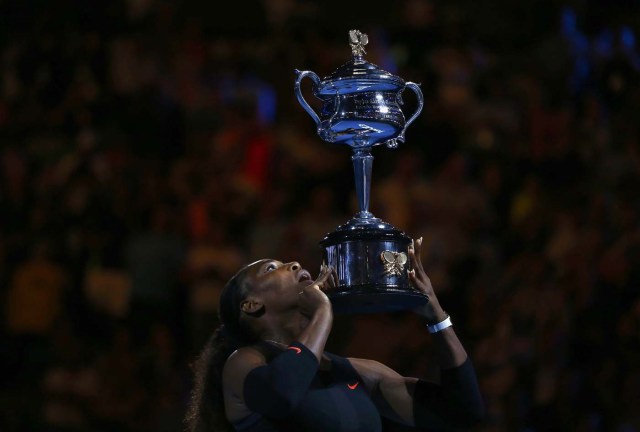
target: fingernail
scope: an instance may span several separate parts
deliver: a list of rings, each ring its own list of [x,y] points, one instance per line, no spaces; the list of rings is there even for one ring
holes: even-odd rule
[[[419,241],[419,244],[422,245],[423,239],[423,237],[421,236],[418,241]]]

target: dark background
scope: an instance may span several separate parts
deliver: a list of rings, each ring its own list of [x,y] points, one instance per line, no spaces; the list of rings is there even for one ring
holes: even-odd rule
[[[185,2],[152,0],[93,2],[76,0],[0,2],[0,294],[3,313],[0,334],[0,431],[179,431],[192,384],[189,366],[216,325],[217,298],[224,283],[242,264],[264,257],[299,261],[315,274],[320,266],[319,239],[356,212],[349,151],[323,142],[293,94],[294,68],[313,70],[323,77],[349,59],[347,31],[356,27],[369,35],[366,59],[410,81],[422,83],[426,106],[398,150],[375,148],[372,211],[414,237],[424,236],[424,263],[437,291],[475,363],[489,412],[481,431],[640,431],[640,236],[639,51],[636,43],[640,14],[638,2],[584,1],[292,1]],[[329,348],[335,353],[378,359],[406,375],[423,375],[431,352],[426,328],[411,313],[337,319]],[[406,114],[416,105],[412,95],[406,93]]]

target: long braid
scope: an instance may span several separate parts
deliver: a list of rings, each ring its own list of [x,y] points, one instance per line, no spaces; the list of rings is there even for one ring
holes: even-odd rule
[[[194,365],[194,371],[195,379],[191,402],[187,416],[188,430],[191,432],[234,431],[231,425],[224,414],[224,401],[222,391],[222,371],[225,361],[234,349],[227,338],[223,336],[224,330],[221,325],[209,339]]]
[[[188,432],[234,432],[233,428],[227,419],[225,413],[222,379],[222,372],[227,358],[240,347],[248,345],[257,341],[240,318],[240,304],[246,296],[246,288],[243,283],[244,276],[247,266],[232,277],[221,292],[219,314],[222,325],[218,327],[208,341],[194,364],[194,387],[188,412],[186,418]]]

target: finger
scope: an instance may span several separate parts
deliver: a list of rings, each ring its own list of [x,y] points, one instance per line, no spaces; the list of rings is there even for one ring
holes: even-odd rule
[[[323,287],[325,291],[332,289],[336,287],[337,287],[337,280],[335,271],[331,268],[329,268],[329,270],[327,280],[324,287]]]
[[[319,274],[317,279],[320,280],[326,280],[330,275],[330,270],[328,267],[324,267],[323,271]]]
[[[410,284],[417,290],[421,292],[426,295],[428,300],[430,298],[429,294],[430,294],[425,285],[423,281],[420,280],[414,268],[413,270],[408,271],[409,281],[410,279]]]
[[[320,270],[316,279],[317,280],[324,276],[327,272],[328,268],[324,263],[322,264],[321,265]]]
[[[412,269],[408,271],[408,276],[410,283],[414,288],[419,289],[419,286],[420,282],[417,277],[415,269]]]
[[[418,276],[418,274],[415,269],[414,269],[409,272],[408,273],[410,283],[415,289],[424,293],[425,291],[424,287],[424,283],[422,282]]]
[[[323,262],[320,267],[319,274],[319,276],[323,274],[324,273],[326,269],[326,265],[323,263],[325,262]]]
[[[415,251],[415,242],[412,238],[412,242],[409,246],[408,254],[410,261],[410,268],[415,269],[416,269],[418,265],[416,256]]]
[[[330,272],[326,266],[321,270],[321,272],[318,276],[314,282],[315,284],[320,285],[324,284],[330,276]]]
[[[420,271],[424,273],[424,269],[422,265],[422,261],[421,254],[423,242],[423,237],[421,236],[420,238],[415,241],[414,252],[417,267],[419,272],[421,272]]]
[[[409,255],[411,266],[414,271],[414,276],[416,280],[422,282],[423,284],[427,283],[428,278],[425,272],[419,255],[417,255],[422,239],[417,240],[412,242],[409,248]]]
[[[331,275],[334,289],[335,287],[336,289],[339,285],[339,280],[338,275],[336,270],[332,266],[331,271]]]

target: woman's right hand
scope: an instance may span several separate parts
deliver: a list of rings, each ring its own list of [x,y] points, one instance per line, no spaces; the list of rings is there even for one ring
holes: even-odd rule
[[[331,312],[331,303],[325,292],[330,290],[336,286],[337,278],[336,272],[330,267],[323,265],[319,275],[315,281],[309,285],[303,288],[298,297],[298,303],[301,313],[308,317],[314,316],[318,311]]]
[[[332,327],[333,315],[331,304],[327,296],[324,291],[329,290],[336,286],[337,278],[337,274],[333,269],[323,265],[317,279],[301,291],[298,298],[299,309],[302,315],[306,316],[309,321],[304,327],[297,340],[306,345],[314,354],[320,363],[326,342]]]

